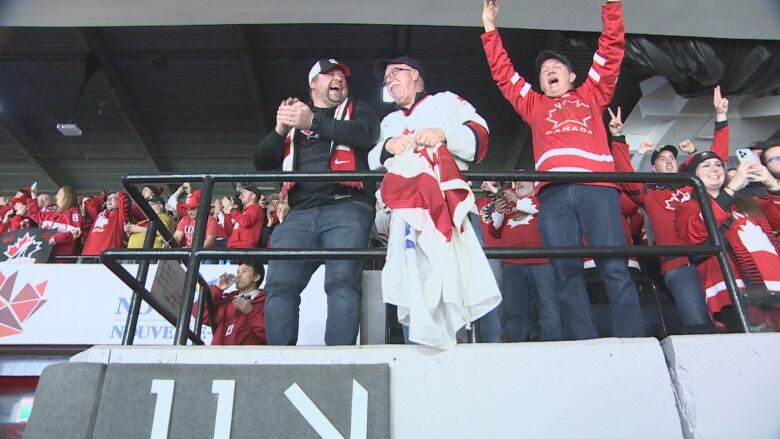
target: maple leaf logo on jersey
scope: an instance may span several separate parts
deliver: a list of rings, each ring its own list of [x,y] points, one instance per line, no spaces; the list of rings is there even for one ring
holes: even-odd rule
[[[0,337],[8,336],[18,334],[23,332],[22,323],[42,307],[46,301],[43,297],[47,282],[47,280],[35,286],[33,286],[27,283],[13,295],[13,291],[18,273],[17,271],[7,278],[0,272]]]
[[[565,99],[554,103],[553,109],[550,110],[546,120],[553,124],[551,131],[555,131],[568,124],[573,124],[588,129],[589,127],[588,122],[592,117],[589,105],[585,104],[578,99],[571,100]]]
[[[670,196],[665,202],[665,208],[668,210],[676,210],[678,206],[682,203],[690,200],[691,198],[690,192],[678,190],[671,192]]]
[[[534,217],[539,211],[538,206],[533,201],[532,197],[527,197],[518,201],[513,214],[511,215],[507,225],[511,228],[517,227],[517,226],[530,224]]]
[[[99,215],[95,222],[93,227],[93,231],[102,232],[105,226],[108,225],[109,221],[105,214],[105,210],[99,214]]]

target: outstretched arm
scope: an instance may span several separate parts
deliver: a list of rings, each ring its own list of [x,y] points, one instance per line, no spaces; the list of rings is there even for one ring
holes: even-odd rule
[[[496,29],[496,20],[498,15],[499,9],[499,0],[483,0],[483,6],[482,19],[485,32],[490,32]]]

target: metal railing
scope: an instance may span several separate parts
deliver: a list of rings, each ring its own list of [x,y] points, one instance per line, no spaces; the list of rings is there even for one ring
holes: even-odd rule
[[[256,173],[252,174],[182,174],[126,176],[122,180],[122,184],[131,198],[136,202],[172,248],[166,249],[149,249],[153,230],[149,227],[144,250],[119,249],[103,251],[99,259],[134,291],[123,344],[132,344],[132,334],[128,335],[130,329],[134,331],[141,299],[146,301],[176,327],[173,344],[184,345],[188,339],[201,344],[200,336],[202,305],[196,314],[195,333],[189,330],[191,312],[196,285],[202,285],[200,303],[211,307],[208,286],[198,272],[201,261],[212,259],[303,259],[314,260],[337,259],[383,259],[387,253],[385,249],[332,248],[328,249],[204,249],[205,230],[215,183],[240,183],[289,181],[304,182],[329,182],[334,180],[333,173]],[[674,183],[691,185],[700,204],[704,223],[709,235],[709,242],[694,246],[675,246],[613,247],[595,246],[519,248],[486,248],[485,253],[488,258],[521,258],[667,256],[711,255],[717,257],[725,283],[734,304],[743,332],[749,332],[749,326],[741,305],[742,301],[728,258],[723,239],[720,234],[709,203],[700,201],[710,199],[700,179],[684,174],[544,172],[514,171],[510,172],[467,172],[463,174],[468,180],[533,181],[547,181],[553,183],[631,182],[638,183]],[[191,249],[180,249],[167,229],[143,197],[138,187],[150,184],[180,184],[184,182],[202,182],[201,202],[198,208]],[[170,316],[144,287],[149,261],[154,259],[177,260],[186,263],[187,269],[178,316]],[[384,174],[372,172],[340,172],[337,180],[381,180]],[[138,260],[145,263],[134,278],[119,264],[119,260]],[[209,312],[212,329],[215,322],[215,313]]]

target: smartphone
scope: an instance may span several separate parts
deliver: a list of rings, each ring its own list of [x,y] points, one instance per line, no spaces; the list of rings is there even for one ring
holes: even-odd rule
[[[736,156],[739,163],[754,162],[756,161],[753,152],[749,149],[743,148],[736,151]]]

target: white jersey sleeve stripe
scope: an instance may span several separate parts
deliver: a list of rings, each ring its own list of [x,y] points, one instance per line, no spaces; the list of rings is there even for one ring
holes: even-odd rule
[[[589,72],[589,76],[596,82],[600,82],[601,76],[592,66]]]
[[[593,57],[593,61],[599,65],[602,66],[604,66],[606,62],[606,59],[597,52],[595,52]]]
[[[527,81],[520,91],[520,96],[524,98],[525,98],[531,89],[531,84],[528,82]]]
[[[514,85],[520,80],[520,76],[519,73],[515,72],[514,73],[510,80],[512,84],[513,85]]]

